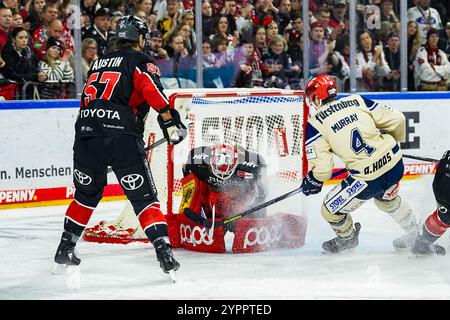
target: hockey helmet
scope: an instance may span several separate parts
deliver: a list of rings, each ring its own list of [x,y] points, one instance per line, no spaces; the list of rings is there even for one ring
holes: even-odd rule
[[[210,165],[212,173],[218,178],[223,179],[227,179],[231,177],[235,170],[237,166],[238,162],[238,158],[239,152],[237,146],[228,144],[218,144],[211,147],[211,152]]]
[[[147,43],[149,39],[150,33],[147,24],[140,18],[136,16],[132,15],[127,15],[129,16],[124,16],[119,19],[117,23],[116,30],[117,40],[126,40],[135,42],[139,42],[139,36],[143,35]]]
[[[308,107],[320,108],[323,104],[335,98],[337,94],[336,82],[333,78],[326,74],[322,74],[312,78],[306,85],[305,96],[305,100]],[[314,103],[316,96],[319,100],[319,106]]]

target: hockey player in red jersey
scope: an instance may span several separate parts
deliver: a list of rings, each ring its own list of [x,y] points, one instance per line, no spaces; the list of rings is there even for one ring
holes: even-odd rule
[[[304,222],[301,217],[285,214],[278,214],[267,218],[265,208],[243,218],[219,227],[208,230],[190,220],[183,214],[185,210],[189,210],[208,219],[218,221],[229,218],[245,210],[253,207],[265,201],[267,184],[266,177],[266,164],[261,155],[254,153],[232,144],[218,144],[210,147],[203,146],[192,149],[183,168],[184,177],[181,181],[183,188],[183,197],[178,214],[169,218],[170,235],[172,243],[190,250],[210,252],[226,252],[224,239],[225,233],[229,231],[234,233],[233,252],[251,252],[265,250],[272,247],[302,246],[304,237]],[[260,239],[259,232],[264,233],[263,237],[265,243],[257,243]],[[283,228],[284,224],[291,226]]]
[[[80,111],[75,125],[74,160],[74,184],[76,189],[74,199],[67,209],[64,221],[64,230],[54,259],[57,264],[78,265],[80,260],[75,251],[75,246],[94,210],[101,199],[106,180],[108,166],[111,166],[125,194],[130,201],[144,231],[156,250],[156,256],[164,273],[176,271],[180,266],[173,256],[169,239],[166,219],[161,211],[157,196],[157,191],[146,158],[143,138],[144,120],[151,106],[159,113],[158,122],[168,142],[176,145],[183,139],[185,128],[177,111],[170,108],[159,79],[159,70],[152,62],[150,57],[142,52],[149,33],[147,26],[144,21],[135,16],[124,16],[117,22],[116,33],[118,42],[116,50],[96,60],[89,71],[81,99]]]
[[[416,239],[411,249],[411,253],[422,255],[433,255],[431,254],[443,255],[447,254],[445,248],[435,243],[445,232],[450,226],[450,199],[449,195],[450,183],[450,151],[448,149],[440,160],[437,167],[433,182],[433,190],[438,208],[430,215],[426,219],[422,227],[422,232]]]

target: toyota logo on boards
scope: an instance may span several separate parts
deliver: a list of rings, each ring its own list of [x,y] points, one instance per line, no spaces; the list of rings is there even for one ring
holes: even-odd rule
[[[74,176],[77,181],[82,185],[88,185],[92,182],[92,178],[84,173],[80,171],[77,169],[75,169],[74,172]]]
[[[122,177],[120,181],[123,187],[128,190],[135,190],[139,188],[143,183],[144,182],[144,178],[141,175],[137,174],[130,174],[123,177]]]

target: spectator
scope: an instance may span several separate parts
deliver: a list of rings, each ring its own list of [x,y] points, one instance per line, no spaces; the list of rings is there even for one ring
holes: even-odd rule
[[[416,6],[409,9],[407,14],[408,18],[408,21],[416,21],[419,27],[419,31],[422,40],[422,44],[426,44],[427,40],[427,32],[432,28],[439,30],[443,29],[441,18],[439,12],[435,9],[430,6],[430,0],[417,0]]]
[[[224,16],[226,17],[228,21],[228,25],[229,33],[232,34],[237,30],[236,23],[236,1],[234,0],[224,0],[224,4],[220,12],[220,16]]]
[[[255,37],[255,50],[259,57],[262,57],[265,52],[266,52],[268,48],[267,43],[266,29],[262,26],[260,26],[256,28]]]
[[[146,16],[150,16],[152,11],[152,0],[131,0],[130,3],[130,14],[136,15],[136,11],[138,11],[140,10],[144,12]],[[144,21],[146,20],[145,18]]]
[[[203,38],[207,38],[208,37],[212,34],[214,33],[214,24],[215,18],[214,20],[212,8],[210,2],[207,0],[203,0],[202,5],[202,26]]]
[[[241,42],[241,47],[244,51],[244,57],[239,62],[239,69],[237,77],[234,84],[234,87],[256,88],[260,88],[264,87],[264,82],[266,78],[269,74],[269,70],[267,68],[263,63],[261,59],[258,55],[255,50],[254,42],[243,39]]]
[[[118,21],[122,17],[120,14],[116,13],[115,15],[111,16],[110,20],[109,31],[109,35],[107,43],[107,52],[111,52],[115,50],[116,50],[118,40],[115,32]]]
[[[113,36],[109,30],[110,22],[111,15],[108,8],[101,7],[95,11],[94,25],[87,30],[82,39],[88,38],[92,38],[96,40],[97,44],[98,52],[98,56],[100,57],[107,53],[108,49],[108,40]]]
[[[10,29],[12,25],[12,14],[11,9],[3,7],[4,8],[0,8],[0,50],[5,46],[8,40],[8,34]]]
[[[345,15],[347,6],[345,0],[333,0],[332,16],[331,17],[328,24],[330,27],[334,29],[332,32],[331,40],[338,39],[336,38],[347,31],[349,27],[349,22]]]
[[[42,28],[48,26],[51,21],[55,21],[54,20],[59,18],[59,12],[58,7],[56,4],[48,3],[43,7],[43,20],[40,26],[38,27]]]
[[[192,10],[185,10],[182,16],[181,20],[181,24],[185,25],[189,25],[190,31],[188,35],[188,46],[192,48],[190,50],[188,47],[188,51],[190,51],[190,54],[194,54],[196,51],[196,42],[195,23],[195,19],[194,14]]]
[[[242,4],[240,11],[240,15],[236,18],[236,24],[238,33],[245,39],[249,39],[253,37],[254,27],[253,23],[251,20],[251,13],[253,10],[253,5],[249,2],[247,1]]]
[[[205,38],[202,43],[203,59],[202,65],[203,69],[204,87],[207,88],[222,88],[224,87],[218,71],[219,62],[216,56],[212,52],[211,40],[209,38]]]
[[[384,49],[384,54],[391,71],[386,75],[383,84],[384,91],[400,91],[400,42],[399,35],[395,32],[391,32],[387,38],[387,44]]]
[[[40,26],[44,23],[44,13],[43,9],[47,1],[43,0],[31,0],[31,1],[26,4],[29,4],[28,8],[29,14],[25,20],[27,22],[31,25],[29,31],[31,34]]]
[[[168,60],[169,56],[167,52],[163,47],[162,33],[158,30],[156,30],[151,32],[150,41],[149,46],[147,51],[144,51],[148,54],[155,59],[156,64],[159,65],[160,60],[161,61]]]
[[[87,38],[82,41],[82,48],[81,52],[82,56],[82,66],[83,81],[84,83],[87,79],[87,74],[94,61],[98,58],[97,53],[97,42],[92,38]]]
[[[289,83],[291,89],[303,89],[303,72],[302,74],[303,66],[303,52],[304,48],[303,43],[303,34],[299,37],[292,40],[290,37],[290,40],[287,53],[291,58],[293,66],[297,65],[300,71],[297,77],[289,77]]]
[[[23,20],[22,16],[17,12],[15,10],[12,15],[12,22],[11,29],[18,28],[16,27],[21,27],[28,31],[29,29],[29,24],[27,24],[28,27],[25,26]]]
[[[153,3],[153,12],[156,16],[157,21],[159,22],[160,19],[167,15],[167,0],[155,0]]]
[[[164,41],[168,41],[167,40],[171,34],[176,28],[181,19],[181,13],[180,0],[167,0],[166,8],[167,14],[158,20],[158,29],[162,32]]]
[[[69,50],[74,51],[73,42],[72,38],[69,33],[66,32],[60,19],[55,19],[49,22],[48,26],[44,26],[35,30],[33,34],[32,40],[33,46],[32,44],[33,51],[40,60],[42,60],[45,54],[46,48],[46,42],[49,37],[53,37],[61,41],[64,45],[64,51]]]
[[[289,82],[289,77],[294,75],[298,76],[300,69],[297,65],[293,65],[290,57],[286,54],[287,48],[287,44],[284,38],[279,35],[275,35],[269,43],[269,49],[263,56],[262,60],[264,64],[267,68],[269,72],[267,84],[268,87],[272,87],[286,89],[290,89]]]
[[[23,28],[16,28],[11,31],[10,37],[2,52],[2,56],[5,61],[5,66],[3,72],[5,78],[16,81],[20,84],[20,89],[24,84],[26,82],[45,82],[47,79],[45,72],[39,71],[38,64],[39,60],[28,45],[29,39],[28,32]],[[37,95],[32,85],[27,86],[25,95],[22,99],[32,99]]]
[[[439,34],[436,29],[430,29],[427,34],[425,46],[421,47],[418,52],[415,61],[415,74],[416,86],[422,91],[448,91],[447,81],[450,79],[450,64],[445,53],[438,48]]]
[[[278,16],[278,24],[279,34],[282,34],[283,30],[288,26],[291,20],[290,15],[291,17],[291,1],[289,0],[281,0],[280,2]]]
[[[222,82],[224,85],[224,87],[230,87],[234,77],[234,63],[233,65],[235,51],[235,47],[233,44],[233,40],[236,44],[239,39],[235,38],[231,41],[222,34],[220,33],[213,38],[211,43],[212,51],[216,56],[217,60],[217,65],[220,69],[219,71]]]
[[[421,39],[417,22],[415,21],[410,21],[407,23],[408,45],[408,90],[412,91],[417,89],[415,87],[414,72],[414,64],[417,53],[421,46]]]
[[[330,8],[322,7],[320,8],[319,8],[316,15],[317,21],[319,21],[324,25],[325,29],[325,34],[326,38],[330,38],[333,32],[333,39],[329,39],[331,40],[335,40],[335,36],[336,38],[339,28],[335,29],[329,26],[329,22],[331,17],[331,13],[332,11]],[[338,31],[333,31],[336,30]]]
[[[339,88],[343,88],[343,82],[349,75],[349,67],[343,58],[342,60],[334,51],[336,40],[329,42],[328,43],[325,37],[325,28],[322,22],[318,21],[311,24],[311,41],[309,50],[310,62],[309,68],[311,76],[316,76],[322,74],[328,74],[334,77]]]
[[[295,14],[291,16],[292,18],[292,28],[289,32],[289,38],[288,45],[290,48],[293,44],[297,44],[299,42],[299,38],[302,37],[303,31],[303,22],[302,17]]]
[[[61,55],[63,48],[63,44],[55,38],[51,37],[47,40],[46,53],[43,60],[39,62],[39,67],[41,71],[46,73],[48,80],[40,85],[40,97],[43,99],[67,99],[70,95],[70,83],[74,81],[74,72],[69,62],[71,55],[71,51],[67,50]]]
[[[363,30],[358,32],[357,41],[357,53],[356,57],[357,61],[356,75],[357,81],[357,91],[365,92],[370,91],[379,91],[381,82],[384,76],[390,73],[390,68],[385,59],[383,49],[381,45],[376,45],[375,40],[372,35],[368,30]]]
[[[215,21],[214,28],[214,33],[210,35],[210,39],[213,40],[215,36],[220,35],[226,38],[231,38],[231,33],[228,20],[226,16],[224,15],[219,15]]]
[[[86,29],[87,29],[94,24],[94,21],[96,9],[97,0],[81,0],[80,3],[80,7],[81,15],[85,17],[85,19],[84,24]]]
[[[186,49],[188,53],[188,55],[192,55],[193,54],[195,49],[192,44],[191,41],[190,37],[191,31],[191,27],[187,24],[180,23],[177,27],[173,33],[174,35],[178,35],[182,37],[184,42],[184,46]]]
[[[276,22],[272,17],[267,17],[264,22],[263,20],[263,25],[266,29],[266,40],[268,44],[274,36],[279,35],[278,29],[279,30],[278,26]]]

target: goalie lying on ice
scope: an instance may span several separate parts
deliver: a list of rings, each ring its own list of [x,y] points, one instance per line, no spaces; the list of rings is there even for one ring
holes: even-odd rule
[[[236,253],[254,252],[283,247],[299,247],[303,245],[306,231],[306,219],[298,215],[282,213],[267,216],[264,208],[245,217],[215,228],[208,229],[188,219],[184,212],[190,210],[204,218],[218,222],[231,217],[245,210],[256,206],[266,200],[267,179],[265,162],[261,155],[246,150],[238,146],[225,144],[211,146],[203,146],[192,149],[183,167],[183,178],[181,179],[183,194],[178,214],[168,214],[167,219],[171,243],[174,248],[180,247],[195,251],[221,253],[226,251],[225,240],[226,231],[234,233],[232,250]],[[114,223],[107,225],[102,222],[93,228],[87,229],[84,235],[84,240],[102,242],[118,242],[127,243],[133,241],[146,241],[138,236],[141,232],[134,216],[121,214],[127,218],[120,218]]]

